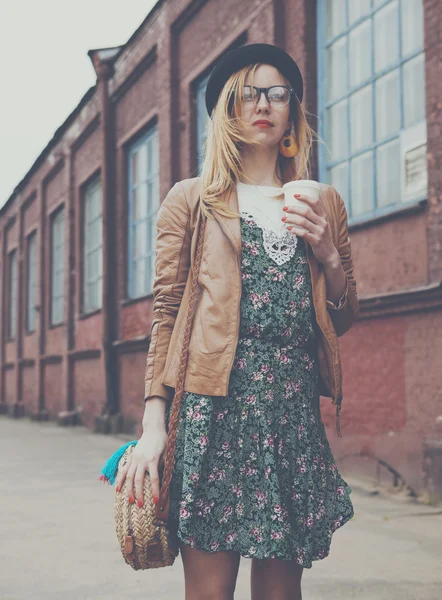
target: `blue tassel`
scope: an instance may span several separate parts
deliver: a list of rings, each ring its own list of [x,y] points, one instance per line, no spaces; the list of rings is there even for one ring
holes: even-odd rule
[[[110,457],[107,461],[103,466],[100,472],[102,474],[99,479],[105,483],[108,483],[109,485],[113,485],[115,481],[118,469],[119,462],[122,457],[129,446],[138,444],[136,439],[123,445],[113,454]]]

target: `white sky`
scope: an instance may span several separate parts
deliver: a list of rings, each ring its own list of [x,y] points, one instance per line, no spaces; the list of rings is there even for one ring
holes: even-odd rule
[[[57,129],[76,106],[86,91],[95,84],[96,76],[87,53],[89,49],[123,45],[145,18],[158,0],[0,0],[0,76],[1,88],[0,111],[0,207],[6,202],[15,187],[24,176]]]

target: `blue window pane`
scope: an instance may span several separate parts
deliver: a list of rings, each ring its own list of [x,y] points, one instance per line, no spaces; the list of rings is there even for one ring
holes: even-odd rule
[[[101,181],[97,176],[86,188],[84,195],[84,237],[83,260],[83,312],[87,313],[102,308],[102,297],[101,293],[102,285],[102,263],[103,259],[102,252],[102,198]]]
[[[412,90],[412,93],[408,93],[404,94],[404,127],[407,128],[425,119],[425,80],[424,55],[423,53],[403,65],[403,84],[405,90]]]
[[[9,339],[14,339],[16,336],[16,320],[17,312],[16,314],[17,292],[17,256],[16,249],[9,254],[9,303],[8,310],[9,314],[8,325],[8,329]]]
[[[386,5],[376,13],[374,19],[374,46],[375,68],[376,72],[382,71],[398,62],[399,58],[399,31],[398,8],[398,2],[396,0]]]
[[[344,200],[348,198],[348,163],[346,162],[338,165],[330,170],[329,182],[339,193],[343,198]]]
[[[423,47],[424,36],[423,13],[423,3],[419,0],[401,0],[401,19],[402,33],[401,37],[402,49],[402,54],[405,56],[422,49]]]
[[[128,297],[136,298],[152,292],[151,259],[151,254],[155,253],[156,235],[156,219],[159,206],[159,154],[157,129],[153,128],[130,148],[128,153],[129,171],[128,189],[129,207],[129,234]]]
[[[26,330],[29,332],[34,331],[36,327],[36,312],[38,287],[37,274],[37,235],[35,231],[28,237],[26,262],[27,266],[27,286],[26,309]]]
[[[348,11],[349,21],[350,25],[365,16],[370,12],[371,8],[371,0],[349,0],[348,5]]]
[[[373,207],[373,153],[369,152],[353,159],[351,163],[351,196],[352,216],[357,216],[371,211]]]
[[[399,131],[400,127],[400,110],[397,109],[400,105],[400,93],[399,68],[376,80],[375,90],[376,104],[376,139],[381,140],[386,138]]]
[[[335,161],[347,157],[348,153],[348,104],[347,100],[345,100],[331,107],[328,112],[328,141],[332,156],[332,160]]]
[[[370,78],[372,73],[372,43],[371,20],[367,20],[350,32],[349,37],[350,78],[350,83],[352,87],[356,86]]]
[[[198,174],[201,174],[201,170],[204,158],[207,129],[210,119],[205,104],[205,94],[208,78],[206,77],[198,83],[196,90],[196,100],[197,122],[197,154]]]
[[[52,284],[51,289],[51,325],[61,324],[63,320],[64,296],[65,268],[65,226],[64,209],[62,208],[53,215],[51,221],[51,270],[52,276],[51,280]]]
[[[351,151],[355,152],[372,144],[373,138],[373,125],[372,86],[369,85],[355,93],[350,98],[350,113]]]
[[[328,101],[333,100],[342,96],[347,93],[348,86],[347,73],[347,56],[348,52],[347,45],[347,38],[345,37],[338,40],[331,46],[327,49],[327,67],[329,75],[328,80]]]
[[[326,0],[326,4],[327,26],[326,24],[327,40],[338,35],[346,29],[346,0]]]
[[[376,168],[377,170],[377,192],[378,206],[384,206],[400,202],[400,150],[399,139],[396,139],[391,142],[380,146],[377,150]]]

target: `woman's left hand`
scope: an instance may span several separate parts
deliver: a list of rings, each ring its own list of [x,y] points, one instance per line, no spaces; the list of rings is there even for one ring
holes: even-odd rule
[[[295,194],[294,197],[304,202],[305,206],[301,208],[294,205],[285,206],[283,209],[287,215],[281,219],[288,225],[287,229],[308,241],[317,260],[324,265],[331,263],[335,260],[338,252],[332,240],[331,232],[327,217],[321,198],[316,199],[306,195]],[[297,226],[299,226],[307,231],[305,232]]]

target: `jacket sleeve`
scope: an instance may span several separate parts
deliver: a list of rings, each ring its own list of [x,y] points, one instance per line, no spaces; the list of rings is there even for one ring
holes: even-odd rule
[[[334,192],[337,198],[338,210],[337,216],[338,234],[338,250],[343,268],[347,279],[346,289],[337,306],[328,299],[326,303],[337,337],[341,336],[352,327],[354,318],[359,314],[359,305],[356,281],[353,274],[353,265],[351,251],[351,244],[348,229],[348,218],[347,213],[343,199],[336,190]]]
[[[145,376],[145,388],[144,397],[145,401],[154,396],[159,396],[169,401],[173,399],[173,389],[161,383],[164,371],[169,344],[185,287],[190,267],[190,255],[191,235],[189,227],[190,214],[182,186],[179,182],[173,186],[160,206],[157,216],[157,228],[155,274],[153,286],[153,315],[150,344],[146,361]]]

